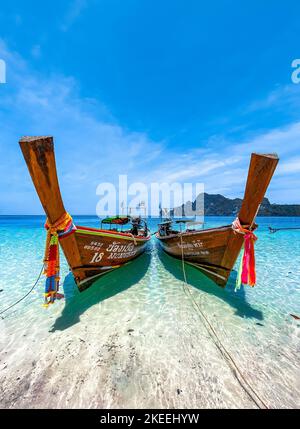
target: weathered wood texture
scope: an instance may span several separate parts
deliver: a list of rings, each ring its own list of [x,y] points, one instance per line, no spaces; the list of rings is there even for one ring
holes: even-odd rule
[[[96,277],[105,273],[132,260],[141,254],[145,249],[150,236],[133,236],[129,234],[117,234],[112,231],[106,231],[93,228],[78,227],[76,231],[60,239],[60,244],[63,250],[68,263],[73,273],[76,282],[80,290],[84,289],[91,284]],[[45,212],[50,223],[53,224],[57,221],[66,213],[60,191],[57,175],[54,151],[53,138],[48,136],[43,137],[25,137],[21,139],[19,143],[34,185]]]
[[[163,249],[169,254],[177,258],[182,258],[182,246],[183,252],[184,260],[196,266],[215,281],[219,286],[225,286],[231,271],[235,263],[241,249],[243,242],[243,235],[234,232],[231,226],[224,226],[226,227],[207,229],[193,232],[184,232],[180,234],[173,234],[166,236],[160,236],[159,231],[156,235]],[[277,155],[268,155],[252,154],[249,169],[243,202],[238,216],[242,225],[251,227],[255,219],[258,210],[273,175],[278,162]]]

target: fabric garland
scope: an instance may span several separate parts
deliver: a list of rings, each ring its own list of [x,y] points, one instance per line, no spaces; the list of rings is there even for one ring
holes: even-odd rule
[[[241,278],[243,266],[243,255],[240,260],[240,262],[237,276],[236,281],[235,292],[240,289],[241,285]]]
[[[76,228],[73,224],[72,217],[66,212],[52,225],[47,218],[45,225],[46,230],[47,228],[47,235],[44,260],[44,273],[47,277],[46,280],[44,298],[45,298],[43,307],[48,307],[49,305],[54,303],[56,299],[60,299],[64,297],[64,295],[59,293],[60,268],[59,253],[59,238],[74,230]]]
[[[237,278],[235,290],[238,290],[242,284],[247,285],[254,287],[256,283],[255,257],[254,244],[257,238],[253,231],[241,225],[240,220],[237,218],[232,225],[234,232],[242,234],[244,238],[243,253],[241,260]]]

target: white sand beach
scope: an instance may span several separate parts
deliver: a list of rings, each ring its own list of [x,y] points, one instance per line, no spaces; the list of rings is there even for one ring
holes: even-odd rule
[[[68,288],[74,288],[74,283],[70,274],[65,282],[66,298],[45,310],[41,305],[41,292],[34,293],[21,308],[15,308],[1,323],[0,408],[194,408],[257,408],[256,404],[238,380],[229,364],[220,352],[183,289],[183,285],[180,279],[180,264],[175,263],[170,273],[164,265],[170,260],[161,261],[153,248],[151,258],[149,253],[135,262],[135,270],[130,265],[106,276],[84,293],[68,297]],[[264,312],[262,321],[260,310],[247,304],[224,301],[224,296],[197,289],[192,285],[199,280],[199,271],[188,267],[187,274],[191,284],[189,288],[195,300],[201,307],[218,333],[222,342],[233,356],[246,380],[269,408],[291,408],[300,406],[299,335],[299,322],[291,319],[277,321],[277,315],[269,311]]]

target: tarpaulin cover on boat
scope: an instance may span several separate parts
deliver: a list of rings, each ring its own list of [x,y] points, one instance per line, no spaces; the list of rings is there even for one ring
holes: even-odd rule
[[[127,224],[130,220],[131,219],[127,216],[114,216],[112,217],[108,217],[102,220],[102,223],[105,224],[112,224],[123,225]]]

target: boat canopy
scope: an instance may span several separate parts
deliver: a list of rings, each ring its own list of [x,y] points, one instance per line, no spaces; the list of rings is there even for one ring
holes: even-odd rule
[[[170,225],[174,222],[171,220],[166,220],[166,221],[159,223],[158,226],[169,225]]]
[[[188,226],[204,225],[203,224],[205,223],[202,221],[196,221],[192,219],[179,219],[181,220],[177,220],[174,222],[178,224],[182,223],[187,225]]]
[[[104,219],[103,219],[101,223],[106,224],[124,225],[130,222],[130,217],[126,216],[115,216],[111,217],[108,217]]]

